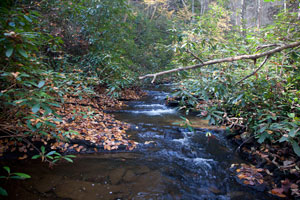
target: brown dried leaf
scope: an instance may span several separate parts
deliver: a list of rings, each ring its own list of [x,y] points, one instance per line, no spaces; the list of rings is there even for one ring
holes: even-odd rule
[[[284,192],[283,188],[275,188],[271,190],[271,194],[272,194],[279,197],[285,198],[287,196],[283,194],[283,190]]]

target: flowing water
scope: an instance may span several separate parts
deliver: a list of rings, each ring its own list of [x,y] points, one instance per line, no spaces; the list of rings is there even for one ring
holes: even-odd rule
[[[226,140],[224,130],[210,130],[205,123],[197,118],[190,117],[196,124],[195,132],[191,132],[173,122],[180,122],[180,114],[176,109],[165,106],[165,99],[171,86],[161,86],[145,91],[149,94],[141,100],[128,102],[128,108],[113,113],[117,119],[130,123],[132,128],[128,131],[132,139],[140,143],[136,150],[129,152],[111,152],[80,155],[74,160],[74,164],[64,163],[57,166],[50,170],[39,162],[31,161],[25,162],[22,170],[32,176],[30,180],[20,183],[20,186],[7,186],[11,193],[10,199],[62,199],[67,200],[72,199],[76,200],[111,199],[184,199],[188,200],[199,199],[268,199],[269,197],[264,194],[238,184],[233,178],[229,169],[232,163],[241,162],[234,152],[234,148]],[[208,138],[204,135],[208,132],[212,133],[214,137]]]

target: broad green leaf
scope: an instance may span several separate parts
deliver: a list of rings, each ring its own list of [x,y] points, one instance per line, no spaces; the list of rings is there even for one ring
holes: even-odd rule
[[[35,131],[37,129],[31,125],[31,121],[29,120],[27,120],[27,124],[26,122],[28,129],[29,127],[31,131]]]
[[[52,151],[48,153],[45,155],[50,156],[56,153],[56,151]]]
[[[36,125],[36,128],[39,129],[42,125],[43,123],[42,122],[38,122]]]
[[[283,142],[288,141],[288,137],[282,136],[279,140],[279,142]]]
[[[32,107],[32,111],[33,113],[37,113],[40,109],[40,103],[38,103]]]
[[[44,131],[39,131],[39,133],[41,133],[43,135],[47,136],[49,134]]]
[[[46,157],[52,160],[53,160],[53,157],[49,155],[46,155]]]
[[[266,132],[262,133],[264,134],[259,135],[258,143],[259,141],[259,143],[263,143],[264,142],[267,137],[268,139],[269,134]]]
[[[45,84],[45,81],[40,81],[38,85],[38,88],[42,88]]]
[[[7,166],[2,167],[10,174],[10,168]]]
[[[296,141],[292,141],[292,145],[294,152],[298,155],[296,156],[300,157],[300,148],[297,142]]]
[[[73,160],[67,157],[62,157],[69,162],[73,163]]]
[[[48,121],[45,121],[45,124],[49,126],[56,127],[56,124],[53,123]]]
[[[52,113],[52,109],[47,105],[43,103],[41,104],[42,108],[46,111],[44,114],[44,116],[49,114]]]
[[[294,129],[290,130],[291,131],[287,134],[291,137],[295,137],[296,133],[296,129]]]
[[[27,21],[31,23],[32,22],[31,18],[30,18],[26,15],[24,15],[24,17]]]
[[[0,187],[0,195],[4,196],[8,196],[8,194],[6,190],[4,188]]]
[[[28,58],[28,55],[25,50],[24,50],[20,48],[17,49],[18,51],[23,57]]]
[[[5,55],[6,53],[6,57],[10,57],[12,54],[14,49],[12,47],[8,49],[7,48]]]
[[[41,148],[41,152],[44,153],[45,153],[45,146],[42,146]]]
[[[295,113],[290,113],[287,115],[291,118],[295,118]]]
[[[27,174],[23,173],[12,173],[15,175],[21,178],[22,179],[32,178],[31,177],[31,176]]]
[[[258,132],[261,133],[263,133],[267,128],[267,126],[262,126],[264,127],[260,128]]]
[[[35,155],[31,157],[33,158],[31,159],[36,159],[42,156],[40,155]]]
[[[77,157],[74,155],[67,155],[64,157],[75,158]]]

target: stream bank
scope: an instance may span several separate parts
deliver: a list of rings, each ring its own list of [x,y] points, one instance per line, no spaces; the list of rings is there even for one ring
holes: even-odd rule
[[[165,97],[169,94],[170,86],[163,85],[147,90],[148,95],[142,99],[128,102],[128,108],[113,112],[115,118],[131,125],[127,132],[131,139],[139,143],[138,148],[131,151],[121,152],[108,152],[80,155],[74,160],[74,164],[60,163],[51,170],[46,166],[38,161],[25,160],[12,163],[11,167],[15,170],[30,174],[32,178],[26,181],[8,182],[7,189],[10,194],[9,199],[109,199],[242,199],[274,199],[268,195],[237,183],[229,169],[232,164],[244,162],[234,152],[235,147],[227,141],[223,130],[212,130],[205,128],[197,128],[192,132],[173,123],[180,120],[180,114],[176,109],[165,106]],[[207,139],[206,135],[208,131],[215,137]]]

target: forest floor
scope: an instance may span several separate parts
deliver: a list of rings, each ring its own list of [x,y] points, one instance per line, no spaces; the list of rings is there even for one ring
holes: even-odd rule
[[[260,144],[253,139],[247,141],[243,138],[243,134],[234,136],[231,141],[239,145],[237,150],[242,158],[249,162],[250,164],[231,165],[231,170],[235,175],[237,181],[242,184],[260,191],[267,191],[271,194],[286,199],[300,198],[300,160],[293,152],[292,148],[288,146],[284,146],[279,144],[275,145],[267,144]]]
[[[106,150],[131,150],[135,148],[137,143],[129,138],[125,131],[129,128],[129,124],[116,120],[112,114],[105,113],[106,111],[120,109],[125,106],[124,101],[140,99],[145,93],[138,88],[125,89],[121,93],[120,98],[122,101],[109,97],[105,92],[105,87],[96,88],[97,95],[92,97],[88,96],[81,97],[72,95],[64,95],[64,103],[61,107],[55,108],[55,112],[62,117],[59,121],[52,121],[54,127],[48,127],[49,129],[45,131],[43,137],[39,134],[28,137],[23,133],[29,132],[28,127],[18,125],[19,118],[5,120],[1,118],[1,128],[0,132],[10,134],[12,139],[3,135],[0,139],[0,157],[12,159],[17,159],[21,160],[29,158],[37,153],[41,146],[46,146],[46,152],[55,151],[63,153],[85,153],[96,152]],[[35,120],[30,120],[33,126],[44,119],[39,118]],[[18,140],[19,136],[23,138],[22,142]],[[12,133],[20,133],[15,135]],[[53,135],[56,139],[53,140]]]

